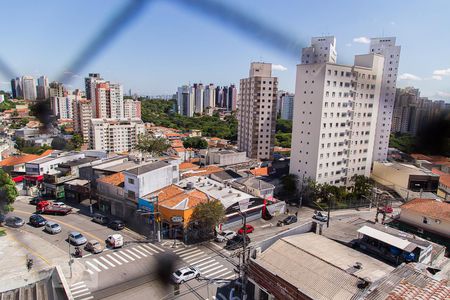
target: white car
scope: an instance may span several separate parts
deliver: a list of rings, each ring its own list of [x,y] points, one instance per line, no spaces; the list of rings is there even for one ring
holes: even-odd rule
[[[226,230],[219,233],[218,234],[215,238],[215,241],[220,242],[225,242],[225,241],[233,239],[236,235],[236,232],[230,230]]]
[[[114,235],[109,235],[105,242],[109,247],[113,248],[113,249],[122,247],[124,243],[123,238],[123,236],[119,234],[112,234]]]
[[[61,232],[61,228],[59,224],[56,223],[51,221],[47,221],[44,228],[45,231],[51,234],[56,234]]]
[[[192,266],[188,266],[190,267],[186,267],[179,269],[172,274],[172,278],[175,283],[179,284],[190,280],[196,278],[200,277],[200,271],[196,268]]]
[[[63,202],[54,202],[53,201],[52,206],[57,207],[66,207],[66,204]]]

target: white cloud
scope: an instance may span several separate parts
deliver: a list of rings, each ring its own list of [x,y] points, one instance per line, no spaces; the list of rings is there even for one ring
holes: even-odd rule
[[[442,76],[446,76],[450,75],[450,68],[446,69],[442,69],[433,71],[433,75]]]
[[[273,64],[272,67],[273,70],[280,71],[286,71],[287,69],[286,67],[280,64]]]
[[[346,43],[345,46],[350,47],[353,45],[350,43]]]
[[[442,80],[443,77],[439,75],[434,75],[433,74],[432,79],[438,80]]]
[[[450,92],[446,92],[438,91],[437,94],[440,98],[441,97],[450,98]]]
[[[401,80],[409,80],[418,81],[423,80],[420,77],[409,73],[405,73],[401,74],[398,78]]]
[[[396,24],[396,22],[395,21],[391,21],[390,24],[390,25],[395,26]]]
[[[366,37],[356,37],[358,38],[354,38],[353,41],[353,42],[365,44],[369,44],[370,43],[370,39]]]

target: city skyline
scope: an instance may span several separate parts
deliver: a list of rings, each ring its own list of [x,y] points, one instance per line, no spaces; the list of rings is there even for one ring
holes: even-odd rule
[[[15,47],[5,47],[1,58],[19,75],[30,75],[36,78],[46,74],[50,81],[57,80],[60,72],[65,72],[73,77],[68,87],[73,89],[83,87],[83,79],[89,72],[98,72],[116,82],[122,83],[125,89],[144,95],[173,94],[176,87],[190,81],[208,84],[205,79],[220,85],[227,85],[246,75],[248,64],[253,61],[262,61],[274,64],[274,75],[279,77],[280,89],[293,92],[295,84],[295,67],[299,60],[300,50],[295,58],[229,26],[179,5],[159,2],[144,7],[135,18],[108,47],[81,71],[73,74],[64,67],[95,34],[94,28],[98,28],[123,5],[121,1],[111,1],[108,7],[101,7],[105,13],[99,19],[97,13],[100,3],[89,4],[90,9],[86,11],[84,2],[67,4],[52,1],[40,4],[24,1],[28,4],[12,3],[5,8],[6,13],[20,10],[24,18],[16,28],[20,35],[10,36],[10,44]],[[450,25],[444,16],[450,5],[443,1],[436,1],[434,6],[419,2],[413,2],[404,8],[402,4],[383,1],[360,6],[353,3],[339,4],[328,2],[325,10],[317,4],[310,4],[306,11],[304,3],[291,2],[289,12],[280,6],[273,6],[269,1],[242,3],[232,0],[231,5],[241,11],[251,11],[251,16],[297,40],[301,49],[313,36],[334,35],[337,41],[338,64],[350,64],[354,55],[367,53],[369,47],[368,39],[384,36],[396,36],[398,44],[403,46],[398,76],[398,87],[414,86],[422,90],[422,95],[433,99],[450,101],[450,65],[441,59],[450,50],[448,45],[438,42]],[[44,16],[58,9],[64,11],[68,18],[73,17],[92,20],[88,23],[79,22],[69,28],[60,25],[58,20],[53,18],[42,18],[37,25],[37,11],[45,11]],[[40,43],[49,33],[59,37],[50,48],[48,43]],[[1,74],[1,89],[10,90],[10,79]],[[425,60],[416,60],[430,47],[434,54]],[[408,16],[421,13],[421,23]],[[352,26],[338,21],[352,17]],[[169,17],[170,21],[163,27],[156,26]],[[25,31],[28,26],[36,26],[36,30]],[[201,39],[192,40],[193,34],[197,34]],[[73,40],[80,41],[74,48]],[[425,24],[433,24],[432,30]],[[396,14],[400,9],[406,13]],[[315,11],[314,17],[308,11]]]

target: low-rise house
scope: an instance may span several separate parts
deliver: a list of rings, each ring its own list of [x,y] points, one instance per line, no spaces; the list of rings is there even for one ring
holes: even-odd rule
[[[436,199],[424,199],[416,198],[402,205],[399,217],[400,221],[413,226],[416,227],[419,232],[429,232],[437,234],[447,239],[450,239],[450,203],[434,200]]]
[[[121,172],[119,172],[114,174],[102,177],[96,180],[97,182],[96,186],[97,190],[98,204],[100,211],[109,214],[125,219],[130,215],[132,215],[136,209],[136,204],[128,201],[124,201],[125,197],[124,187],[125,179],[125,175]]]
[[[203,149],[199,151],[200,157],[200,163],[203,165],[210,165],[214,164],[220,166],[225,166],[238,164],[246,162],[249,160],[246,156],[246,152],[239,152],[234,150],[222,149]]]
[[[232,170],[227,169],[222,171],[211,174],[208,176],[212,179],[222,183],[230,183],[242,178],[242,175]]]
[[[273,198],[275,186],[274,185],[257,178],[253,177],[247,177],[241,178],[233,181],[232,186],[245,192],[253,195],[256,197],[264,198],[265,199],[272,200]]]
[[[433,168],[432,171],[435,174],[439,175],[439,184],[438,188],[437,195],[443,199],[447,202],[450,202],[450,174],[441,171],[437,169]]]
[[[1,161],[0,162],[0,166],[4,171],[8,173],[14,177],[19,175],[23,175],[26,173],[25,164],[32,161],[37,159],[40,158],[46,157],[51,154],[53,150],[47,150],[40,155],[29,154],[17,155],[15,155],[11,156]]]

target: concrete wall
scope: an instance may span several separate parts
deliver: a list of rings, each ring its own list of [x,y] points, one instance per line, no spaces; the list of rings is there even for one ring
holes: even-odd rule
[[[309,232],[316,230],[315,229],[313,222],[308,222],[308,223],[300,225],[291,229],[278,234],[263,241],[262,241],[257,245],[255,247],[256,250],[260,250],[257,248],[260,248],[261,252],[263,252],[278,240],[284,237],[300,234],[303,234]]]
[[[400,213],[400,221],[404,222],[411,225],[421,228],[425,231],[433,232],[448,238],[450,238],[450,222],[442,219],[438,220],[433,218],[428,217],[409,210],[402,209]],[[426,224],[422,221],[425,216],[428,219]]]

